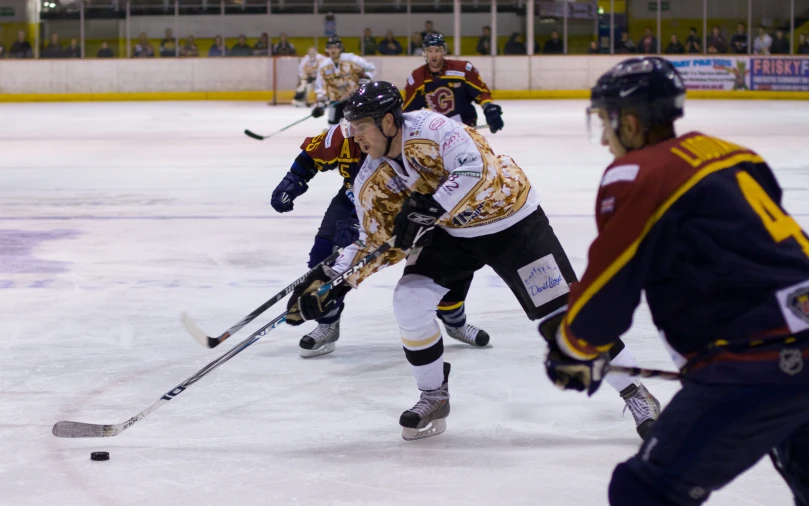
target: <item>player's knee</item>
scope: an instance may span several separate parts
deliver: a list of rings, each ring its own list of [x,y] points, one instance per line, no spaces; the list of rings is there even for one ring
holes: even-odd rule
[[[447,290],[436,283],[431,279],[421,275],[407,274],[400,279],[394,291],[393,303],[395,317],[400,326],[404,326],[412,328],[427,325],[434,319],[436,307]]]
[[[636,474],[627,463],[621,463],[616,468],[613,473],[608,492],[610,506],[675,506],[673,502],[669,501],[656,490],[651,487]]]

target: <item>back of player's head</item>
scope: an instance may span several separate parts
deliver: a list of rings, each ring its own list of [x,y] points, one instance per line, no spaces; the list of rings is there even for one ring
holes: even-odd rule
[[[446,45],[444,37],[441,33],[434,32],[426,35],[423,41],[422,48],[425,49],[429,47],[440,47],[446,51]]]
[[[326,43],[326,48],[335,47],[339,48],[342,52],[343,48],[344,50],[342,42],[339,36],[335,35],[329,37]]]
[[[385,114],[391,113],[397,126],[400,126],[403,122],[402,106],[403,102],[401,93],[395,85],[385,81],[376,81],[363,85],[353,94],[346,101],[343,112],[345,120],[349,122],[367,117],[371,117],[379,125]]]
[[[591,108],[615,112],[630,110],[641,120],[647,129],[657,125],[669,125],[684,115],[685,85],[679,73],[669,61],[659,57],[643,57],[625,60],[601,76],[591,91]]]

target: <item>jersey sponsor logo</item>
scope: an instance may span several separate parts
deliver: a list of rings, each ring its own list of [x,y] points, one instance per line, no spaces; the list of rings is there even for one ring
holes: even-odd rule
[[[455,161],[458,166],[470,165],[475,163],[479,160],[475,153],[469,152],[465,152],[456,156]],[[465,171],[455,171],[452,173],[459,173]],[[480,177],[480,172],[476,172],[477,176]]]
[[[392,177],[387,181],[385,186],[389,191],[397,193],[404,193],[407,187],[403,179],[397,175]]]
[[[615,197],[608,197],[601,200],[600,205],[599,211],[601,215],[612,213],[615,211]]]
[[[482,173],[479,171],[461,170],[457,170],[452,172],[453,175],[469,177],[479,179],[482,177]]]
[[[331,127],[326,137],[325,144],[325,148],[330,148],[331,146],[332,137],[333,137],[335,130],[340,126],[339,124]]]
[[[430,122],[429,127],[432,130],[437,131],[442,126],[446,123],[446,119],[444,118],[435,118]]]
[[[424,95],[429,108],[435,112],[445,115],[455,109],[455,97],[453,92],[447,87],[442,86],[433,91]]]
[[[794,315],[803,320],[809,322],[809,287],[805,287],[791,293],[787,297],[787,303],[789,308]]]
[[[466,210],[460,213],[453,218],[453,225],[458,227],[462,227],[479,216],[482,212],[485,202],[481,202],[474,210]]]
[[[782,289],[776,292],[776,298],[784,319],[790,332],[797,333],[809,329],[809,279],[796,284]]]
[[[461,71],[447,70],[445,73],[446,76],[453,76],[464,77],[465,75],[465,73]]]
[[[467,62],[466,67],[465,65],[466,71],[472,71],[473,67],[474,66],[470,63],[472,62]]]
[[[426,122],[433,115],[427,110],[423,110],[416,118],[411,127],[409,136],[414,137],[420,135],[422,128]]]
[[[407,83],[412,86],[413,84],[414,86],[415,82],[413,75],[412,74],[408,76]]]
[[[603,177],[600,186],[603,187],[613,183],[625,181],[626,182],[632,182],[636,177],[639,170],[639,165],[623,165],[614,167],[606,172]]]
[[[442,145],[442,149],[445,153],[455,148],[462,143],[463,137],[460,130],[456,130],[450,134],[443,140]]]

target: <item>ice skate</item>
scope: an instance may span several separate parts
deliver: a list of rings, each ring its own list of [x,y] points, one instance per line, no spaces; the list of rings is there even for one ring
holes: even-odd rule
[[[421,439],[441,434],[446,430],[446,418],[450,412],[450,405],[448,387],[448,377],[450,370],[450,363],[443,362],[444,381],[439,389],[427,391],[422,391],[421,398],[411,409],[404,412],[399,419],[402,427],[402,437],[408,441]]]
[[[320,324],[308,334],[301,338],[299,345],[301,357],[308,358],[328,354],[334,351],[335,347],[335,343],[339,338],[339,320],[330,324]]]
[[[636,423],[637,431],[641,438],[645,441],[654,423],[660,414],[660,402],[641,384],[640,386],[633,384],[623,390],[620,394],[626,403],[624,410],[629,409],[633,416]]]
[[[455,327],[445,324],[444,325],[448,336],[452,338],[467,344],[478,347],[483,347],[488,345],[490,338],[487,332],[472,325],[467,323],[459,327]]]

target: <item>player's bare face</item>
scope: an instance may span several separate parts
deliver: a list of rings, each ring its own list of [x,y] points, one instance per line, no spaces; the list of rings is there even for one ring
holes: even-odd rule
[[[373,159],[381,158],[384,154],[387,144],[387,140],[382,134],[372,118],[364,118],[350,122],[350,128],[349,133],[353,136],[354,140],[363,152],[367,154]]]
[[[337,46],[331,46],[326,49],[327,53],[331,59],[335,60],[335,61],[339,59],[341,53],[341,49]]]
[[[443,48],[437,47],[427,47],[425,50],[425,58],[427,59],[428,65],[431,71],[439,71],[443,67],[444,61],[444,52]]]
[[[617,158],[624,156],[627,152],[626,148],[622,144],[612,124],[612,121],[607,111],[600,109],[598,111],[599,124],[596,128],[601,130],[601,145],[609,147],[611,153]]]

